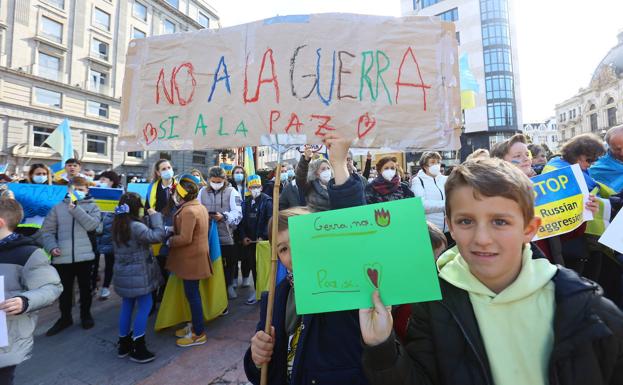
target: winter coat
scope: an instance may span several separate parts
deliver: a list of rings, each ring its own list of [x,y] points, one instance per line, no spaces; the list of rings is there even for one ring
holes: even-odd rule
[[[114,219],[114,213],[102,213],[102,234],[98,236],[97,243],[97,249],[100,254],[109,254],[113,252],[112,231],[112,223]]]
[[[125,298],[133,298],[155,291],[163,282],[163,278],[156,260],[151,252],[151,244],[163,242],[165,235],[162,215],[157,212],[149,216],[149,226],[139,221],[132,221],[130,225],[130,238],[126,244],[118,244],[112,241],[115,257],[113,276],[113,286],[118,295]]]
[[[365,193],[367,204],[374,204],[402,199],[413,198],[415,194],[411,190],[406,182],[400,182],[398,176],[395,176],[391,182],[385,180],[383,176],[379,176],[365,186]]]
[[[302,326],[294,360],[291,381],[287,380],[288,335],[285,329],[285,318],[287,298],[291,289],[289,280],[285,279],[276,288],[275,292],[273,318],[272,323],[275,329],[275,343],[268,374],[268,383],[272,385],[304,385],[311,384],[334,385],[364,385],[368,383],[364,376],[361,361],[362,346],[357,311],[345,311],[303,315],[301,320]],[[347,182],[340,186],[335,186],[333,179],[329,184],[329,193],[331,197],[331,207],[334,209],[350,207],[365,204],[362,185],[358,178],[352,175]],[[245,371],[250,382],[256,385],[260,383],[260,370],[253,364],[249,347],[244,358]],[[262,296],[260,319],[256,330],[264,330],[268,292],[264,292]]]
[[[321,182],[317,179],[310,177],[309,172],[309,166],[310,162],[303,156],[299,161],[295,172],[296,178],[296,183],[300,191],[302,192],[307,205],[311,210],[316,212],[330,210],[329,195],[327,189],[321,185]]]
[[[170,251],[166,264],[166,268],[180,278],[186,280],[198,280],[210,277],[213,273],[209,254],[209,245],[208,241],[209,225],[210,221],[207,209],[198,200],[192,200],[179,207],[174,217],[174,234],[169,240]]]
[[[218,191],[213,190],[210,186],[202,188],[199,193],[199,202],[207,208],[208,213],[215,212],[223,214],[225,218],[223,221],[218,222],[219,241],[221,245],[234,245],[234,232],[242,217],[242,199],[237,190],[230,186],[226,185]]]
[[[89,238],[89,232],[101,232],[101,215],[99,207],[94,202],[94,200],[88,196],[81,200],[76,202],[76,207],[71,210],[69,206],[70,200],[68,196],[63,201],[52,208],[44,221],[41,231],[42,234],[41,238],[44,248],[49,253],[56,248],[61,249],[61,255],[57,257],[52,257],[52,264],[68,264],[78,262],[94,260],[94,256],[93,246]]]
[[[416,197],[421,197],[423,202],[426,218],[444,232],[449,232],[448,227],[445,221],[445,184],[447,177],[443,175],[439,175],[434,178],[428,175],[421,169],[412,181],[412,190]]]
[[[487,355],[496,352],[486,352],[468,293],[440,279],[442,301],[414,304],[404,347],[394,341],[393,335],[385,342],[374,347],[364,346],[363,365],[371,384],[388,385],[396,384],[475,385],[494,385]],[[555,287],[554,343],[549,365],[549,385],[610,385],[623,384],[623,314],[608,300],[602,297],[599,286],[560,266],[553,280]]]
[[[9,346],[0,347],[0,368],[17,365],[30,357],[33,343],[33,335],[37,321],[37,310],[50,305],[59,297],[63,289],[56,269],[52,267],[46,254],[32,239],[19,235],[16,239],[0,245],[0,276],[4,276],[4,292],[6,300],[17,296],[26,297],[28,305],[24,313],[6,316]]]
[[[258,237],[268,241],[268,222],[272,216],[273,204],[272,198],[262,192],[255,200],[255,205],[252,205],[253,197],[247,197],[244,202],[242,209],[243,213],[243,217],[239,227],[241,240],[247,237],[254,241],[256,241]]]
[[[286,184],[283,190],[280,195],[279,202],[279,206],[280,210],[284,210],[290,208],[305,205],[301,200],[301,196],[298,187],[294,179]],[[272,195],[272,190],[262,190],[271,197]]]

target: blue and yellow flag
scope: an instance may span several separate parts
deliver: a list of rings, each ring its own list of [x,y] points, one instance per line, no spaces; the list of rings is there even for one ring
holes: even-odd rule
[[[247,176],[254,175],[255,173],[254,159],[253,152],[252,148],[247,146],[246,148],[245,146],[244,159],[244,167],[245,173]]]
[[[50,147],[61,155],[61,162],[56,163],[51,166],[51,170],[57,178],[61,176],[64,170],[64,163],[69,159],[74,157],[74,153],[72,141],[70,124],[68,119],[64,119],[54,131],[47,138],[44,143],[50,146]]]
[[[257,243],[256,250],[256,266],[257,270],[256,299],[260,300],[263,292],[267,292],[269,290],[271,261],[271,247],[269,241],[262,241]],[[276,286],[287,276],[287,271],[284,265],[278,260],[276,276]]]
[[[228,301],[225,282],[224,271],[217,225],[213,219],[210,227],[209,236],[210,258],[212,265],[213,274],[209,278],[200,280],[199,288],[201,297],[205,321],[209,321],[218,317],[228,307]],[[191,314],[188,302],[184,293],[183,280],[171,273],[167,282],[166,287],[154,328],[157,331],[183,323],[191,321]]]
[[[460,80],[461,100],[461,108],[464,110],[471,109],[476,107],[476,96],[479,92],[479,86],[477,81],[470,68],[467,54],[463,54],[460,58],[459,63]]]
[[[123,194],[125,190],[118,188],[111,188],[91,187],[89,189],[89,193],[102,212],[109,212],[114,213],[115,207],[119,204],[119,200]]]

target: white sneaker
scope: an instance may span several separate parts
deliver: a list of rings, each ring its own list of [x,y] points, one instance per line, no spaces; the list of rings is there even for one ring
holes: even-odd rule
[[[250,277],[244,277],[242,281],[242,285],[241,286],[242,288],[246,288],[250,286]]]
[[[229,286],[228,289],[228,295],[229,299],[236,299],[238,296],[236,291],[233,286]]]
[[[110,290],[107,288],[103,287],[100,292],[100,298],[103,299],[107,299],[111,294]]]
[[[257,303],[256,294],[255,290],[253,288],[252,291],[249,296],[246,302],[247,305],[253,305]]]

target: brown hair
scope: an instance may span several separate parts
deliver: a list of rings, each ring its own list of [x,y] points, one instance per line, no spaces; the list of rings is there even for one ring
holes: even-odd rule
[[[79,176],[77,176],[73,178],[72,177],[69,183],[70,186],[87,186],[87,188],[90,184],[86,179],[86,178]]]
[[[33,175],[36,170],[42,168],[40,169],[45,169],[47,173],[47,184],[52,184],[53,177],[51,171],[48,166],[42,163],[36,163],[31,165],[29,170],[28,173],[28,181],[33,184]]]
[[[467,156],[466,161],[484,158],[489,158],[490,156],[489,150],[485,149],[476,149],[476,150]]]
[[[154,164],[153,175],[153,181],[157,181],[160,178],[159,173],[159,166],[165,162],[169,162],[172,165],[169,159],[160,159]]]
[[[433,249],[437,249],[443,246],[445,248],[448,243],[447,239],[444,233],[434,224],[427,220],[428,231]]]
[[[585,134],[577,135],[564,144],[561,150],[562,159],[572,164],[576,163],[581,155],[585,155],[589,159],[596,160],[606,153],[605,147],[601,139],[594,134],[588,133]]]
[[[284,210],[279,210],[278,221],[278,233],[289,229],[289,225],[288,222],[289,218],[300,215],[309,214],[313,212],[306,206],[299,207],[294,207]],[[268,223],[268,231],[269,239],[271,240],[273,239],[272,228],[273,218],[271,217]]]
[[[120,206],[124,204],[128,205],[129,209],[129,212],[125,214],[115,214],[112,225],[111,235],[114,241],[117,245],[128,245],[128,243],[131,238],[131,232],[130,228],[132,221],[140,221],[139,217],[140,209],[143,208],[142,199],[137,193],[129,192],[124,194],[120,197],[119,204]]]
[[[429,160],[435,159],[440,161],[441,163],[442,158],[440,154],[438,152],[430,151],[425,151],[421,156],[419,160],[419,165],[422,169],[423,168],[427,165]]]
[[[380,174],[382,169],[385,164],[391,161],[397,164],[397,158],[393,156],[384,156],[386,157],[382,157],[376,164],[376,169],[379,174]]]
[[[179,183],[187,192],[186,196],[182,198],[185,202],[191,201],[197,198],[199,191],[198,185],[194,182],[186,179],[182,179]]]
[[[459,188],[465,186],[472,188],[476,199],[483,197],[502,197],[517,202],[522,212],[525,226],[534,216],[534,194],[531,181],[520,169],[505,161],[493,158],[468,161],[455,167],[445,183],[445,190],[446,196],[445,205],[447,217],[451,218],[451,196]]]
[[[11,231],[15,230],[18,224],[22,221],[23,217],[23,209],[21,205],[17,200],[9,198],[5,198],[0,200],[0,218],[4,219],[6,223],[7,228]]]
[[[490,156],[496,158],[502,159],[507,155],[511,148],[514,144],[519,143],[528,144],[527,138],[522,134],[515,134],[510,138],[502,142],[496,143],[491,150]]]

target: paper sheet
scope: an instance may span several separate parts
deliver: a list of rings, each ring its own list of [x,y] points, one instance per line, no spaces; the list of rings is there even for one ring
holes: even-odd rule
[[[606,229],[606,230],[599,240],[600,243],[613,249],[620,253],[623,253],[623,211],[621,211],[614,219]]]
[[[7,327],[6,316],[5,312],[0,310],[0,347],[8,346],[8,332]],[[5,300],[4,289],[4,276],[0,276],[0,303]]]

